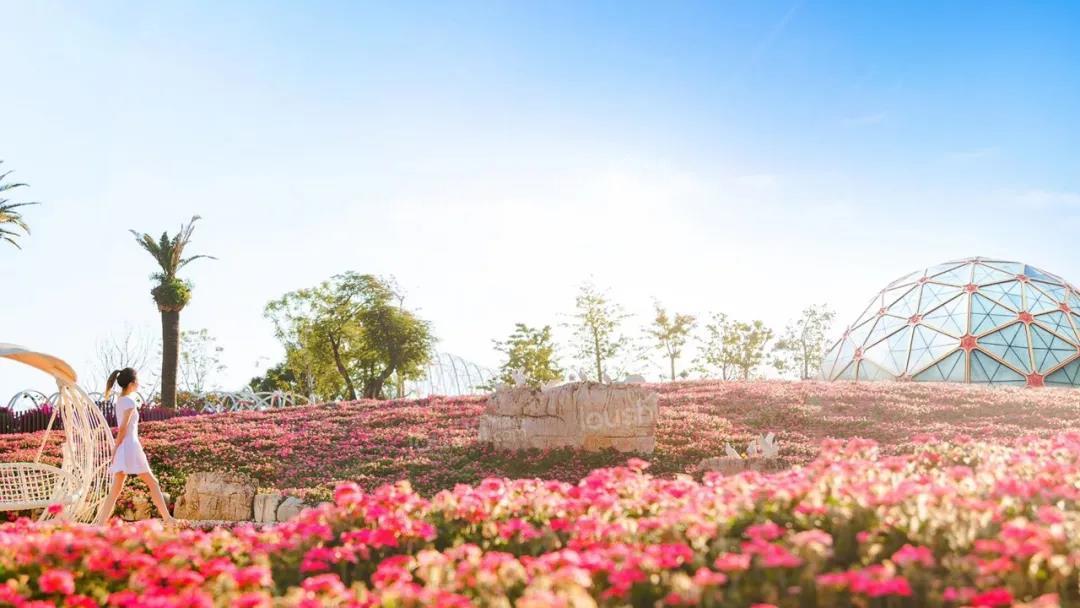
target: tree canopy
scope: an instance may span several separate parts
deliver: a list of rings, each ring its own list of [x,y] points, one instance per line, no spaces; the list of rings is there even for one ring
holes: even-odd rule
[[[434,340],[428,323],[404,308],[400,294],[391,282],[372,275],[349,272],[331,278],[314,287],[293,291],[268,304],[265,311],[286,351],[285,367],[297,378],[309,378],[313,394],[323,399],[383,398],[388,380],[397,373],[403,379],[419,377],[429,359]]]
[[[506,360],[501,366],[496,381],[513,385],[515,372],[523,373],[527,385],[538,388],[545,384],[562,378],[564,373],[557,363],[555,354],[556,348],[552,338],[551,327],[534,328],[518,322],[513,332],[506,341],[495,341],[495,349],[507,356]]]

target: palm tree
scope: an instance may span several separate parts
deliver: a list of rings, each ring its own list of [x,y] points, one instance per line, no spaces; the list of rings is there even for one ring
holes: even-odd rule
[[[37,203],[14,203],[3,196],[5,192],[27,186],[23,183],[4,183],[5,178],[12,172],[0,172],[0,241],[5,241],[20,249],[16,239],[21,234],[12,228],[20,229],[24,234],[29,234],[29,228],[17,208]]]
[[[165,231],[157,242],[150,234],[131,231],[140,246],[153,256],[161,270],[150,277],[158,283],[150,292],[161,314],[162,328],[161,402],[164,407],[175,408],[179,341],[180,337],[179,322],[179,313],[189,303],[191,296],[191,283],[177,277],[177,271],[199,258],[217,259],[212,256],[202,255],[183,257],[184,251],[190,242],[195,222],[201,218],[196,215],[172,237]]]

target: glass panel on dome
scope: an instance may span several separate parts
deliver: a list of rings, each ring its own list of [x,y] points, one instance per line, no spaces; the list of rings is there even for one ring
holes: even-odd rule
[[[1029,283],[1030,284],[1024,285],[1025,303],[1026,310],[1035,313],[1043,312],[1059,308],[1059,302],[1054,301],[1054,299]]]
[[[1077,348],[1072,344],[1060,338],[1036,325],[1030,327],[1032,352],[1037,372],[1044,374],[1062,363],[1077,354]]]
[[[1050,385],[1069,386],[1076,386],[1080,385],[1080,360],[1076,360],[1066,365],[1062,368],[1048,375],[1045,379],[1045,383]]]
[[[887,339],[868,349],[864,354],[864,359],[871,361],[895,376],[903,374],[906,368],[910,343],[910,326],[905,325],[901,330],[895,333]]]
[[[874,318],[877,312],[881,307],[880,294],[872,299],[863,310],[863,311],[852,325],[852,327],[857,326],[867,320]]]
[[[1080,294],[1078,294],[1074,291],[1069,291],[1067,302],[1069,306],[1073,311],[1080,312]]]
[[[853,344],[860,346],[864,345],[866,338],[875,325],[875,319],[871,319],[850,330],[849,337]]]
[[[856,380],[856,362],[850,362],[845,368],[838,373],[835,379],[840,380]]]
[[[1033,281],[1031,284],[1037,287],[1052,298],[1058,303],[1065,302],[1066,295],[1066,290],[1062,285],[1054,283],[1049,283],[1041,281]]]
[[[925,315],[922,320],[923,324],[958,338],[967,333],[967,305],[968,299],[966,295],[961,295]]]
[[[1026,384],[1026,378],[1022,375],[1004,365],[978,350],[974,350],[971,354],[971,381],[978,383],[1009,384]]]
[[[979,294],[974,294],[972,298],[971,311],[971,334],[980,335],[995,328],[1010,322],[1016,319],[1016,314]]]
[[[1023,304],[1021,284],[1017,281],[1006,282],[979,287],[979,293],[992,299],[1005,306],[1009,307],[1014,311],[1018,312],[1023,310]]]
[[[888,315],[884,315],[878,319],[873,329],[869,334],[864,344],[867,346],[873,345],[907,324],[907,319],[903,319]]]
[[[1015,276],[997,269],[981,264],[976,264],[974,270],[973,283],[980,285],[1007,280],[1014,279]]]
[[[961,290],[957,287],[941,285],[933,283],[925,283],[922,288],[922,294],[919,306],[919,312],[924,315],[946,301],[961,293]]]
[[[1018,369],[1025,372],[1031,372],[1031,365],[1028,347],[1028,337],[1023,323],[1018,322],[1005,328],[982,337],[978,341],[979,346]]]
[[[887,285],[886,290],[891,289],[902,285],[914,283],[922,275],[922,271],[917,271],[905,275],[893,281]]]
[[[1025,264],[1023,274],[1034,279],[1039,279],[1053,282],[1057,280],[1057,278],[1034,267]]]
[[[986,264],[992,267],[1014,276],[1020,275],[1024,273],[1025,265],[1020,263],[1010,262],[991,261]]]
[[[918,308],[920,290],[920,286],[914,286],[900,297],[887,306],[889,313],[900,317],[907,318],[915,314]],[[889,302],[888,292],[886,301]]]
[[[920,371],[953,350],[959,348],[959,341],[955,338],[946,335],[924,326],[920,325],[915,327],[911,342],[911,352],[907,370],[909,374]]]
[[[1036,321],[1060,336],[1069,340],[1074,340],[1075,336],[1073,329],[1065,313],[1061,311],[1054,311],[1035,316]]]
[[[859,362],[857,374],[859,380],[872,381],[893,380],[893,376],[886,371],[870,361],[863,360]]]
[[[962,286],[971,283],[973,267],[973,264],[963,264],[959,266],[948,265],[952,268],[936,274],[928,274],[932,281],[958,286]]]
[[[821,373],[821,377],[827,380],[831,380],[833,378],[833,374],[841,348],[842,340],[828,349],[822,359]]]
[[[964,382],[965,378],[964,352],[959,349],[939,362],[914,376],[914,380],[919,381],[942,382]]]

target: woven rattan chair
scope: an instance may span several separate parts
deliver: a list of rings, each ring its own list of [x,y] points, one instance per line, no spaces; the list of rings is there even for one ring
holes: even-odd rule
[[[109,489],[108,468],[112,458],[114,439],[102,411],[76,383],[76,375],[72,368],[60,359],[13,345],[0,343],[0,357],[18,361],[54,376],[58,387],[57,403],[52,404],[53,412],[34,461],[30,463],[0,463],[0,511],[29,510],[42,509],[42,519],[61,518],[69,520],[89,522],[93,520]],[[41,462],[43,452],[58,416],[64,436],[61,466],[57,467]],[[56,514],[47,507],[55,505],[62,507]]]

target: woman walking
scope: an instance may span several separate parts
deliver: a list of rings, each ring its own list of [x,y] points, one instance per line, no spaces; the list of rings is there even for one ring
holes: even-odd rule
[[[98,525],[104,524],[112,514],[128,475],[137,475],[149,489],[151,498],[166,525],[171,525],[176,522],[169,512],[157,480],[152,473],[144,451],[138,436],[139,413],[137,404],[130,396],[139,386],[136,369],[127,368],[111,372],[106,385],[105,398],[109,398],[115,385],[120,385],[121,393],[117,399],[115,409],[117,424],[116,449],[109,473],[114,476],[110,493],[103,504],[94,523]]]

